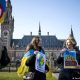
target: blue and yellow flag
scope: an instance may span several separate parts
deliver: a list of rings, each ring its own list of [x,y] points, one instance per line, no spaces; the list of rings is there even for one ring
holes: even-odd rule
[[[71,51],[66,50],[64,53],[64,68],[71,68],[69,69],[73,68],[77,68],[78,64],[76,57],[76,51],[73,50]]]
[[[6,1],[4,0],[0,0],[0,23],[3,23],[4,21],[6,9]]]
[[[29,57],[33,54],[34,50],[31,50],[27,52],[24,56],[21,61],[21,65],[19,67],[17,71],[17,73],[19,77],[23,77],[26,72],[27,74],[29,67],[25,65],[25,64]],[[46,80],[57,80],[55,76],[54,77],[54,73],[52,76],[52,72],[50,68],[49,69],[49,70],[46,74]]]

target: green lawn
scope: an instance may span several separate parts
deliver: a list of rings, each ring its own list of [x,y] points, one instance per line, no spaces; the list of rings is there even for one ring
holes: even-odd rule
[[[21,80],[23,79],[19,78],[16,72],[0,72],[0,80]]]
[[[0,80],[24,80],[20,78],[19,78],[16,72],[0,72]],[[52,77],[48,74],[47,78],[48,77],[50,78],[48,79],[46,80],[57,80],[55,77],[51,78]]]

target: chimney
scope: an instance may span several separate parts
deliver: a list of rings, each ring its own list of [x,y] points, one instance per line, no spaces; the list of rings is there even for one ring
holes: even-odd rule
[[[47,32],[48,37],[49,36],[49,32]]]
[[[32,36],[32,32],[30,32],[31,37]]]

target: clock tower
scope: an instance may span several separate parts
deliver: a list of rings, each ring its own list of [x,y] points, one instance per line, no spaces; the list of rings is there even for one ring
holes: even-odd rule
[[[11,39],[13,38],[14,24],[14,18],[12,16],[12,7],[11,2],[12,1],[8,0],[6,2],[6,14],[4,22],[1,24],[1,36],[3,44],[3,46],[6,46],[8,50],[9,46],[10,48]]]

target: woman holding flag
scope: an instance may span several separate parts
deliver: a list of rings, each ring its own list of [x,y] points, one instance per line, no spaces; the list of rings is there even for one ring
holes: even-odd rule
[[[76,42],[73,36],[70,35],[66,41],[65,44],[66,45],[65,48],[63,48],[60,55],[57,60],[57,63],[60,64],[61,70],[59,75],[59,79],[57,80],[77,80],[75,79],[80,80],[80,68],[79,70],[80,66],[80,52],[78,48],[76,46]]]
[[[45,53],[42,47],[41,46],[40,38],[37,36],[35,38],[34,36],[31,42],[27,47],[26,53],[23,58],[22,58],[20,67],[19,67],[17,72],[20,77],[23,77],[24,80],[57,80],[54,76],[53,74],[52,76],[52,73],[50,69],[46,64],[46,60]]]
[[[50,71],[49,70],[48,66],[46,64],[46,60],[45,53],[43,49],[40,44],[40,38],[37,36],[33,38],[31,42],[27,47],[27,51],[26,49],[27,52],[24,56],[24,58],[28,59],[25,61],[25,65],[29,67],[28,72],[26,75],[27,76],[22,77],[25,79],[23,80],[28,80],[27,78],[31,78],[30,77],[33,79],[29,79],[30,80],[46,80],[46,72]]]
[[[35,73],[34,74],[34,78],[31,80],[46,80],[46,72],[49,71],[48,66],[46,64],[46,60],[45,53],[40,44],[40,38],[38,37],[34,37],[32,40],[31,44],[29,45],[28,45],[27,49],[27,53],[23,56],[26,56],[30,58],[26,61],[26,65],[29,66],[29,72]]]

